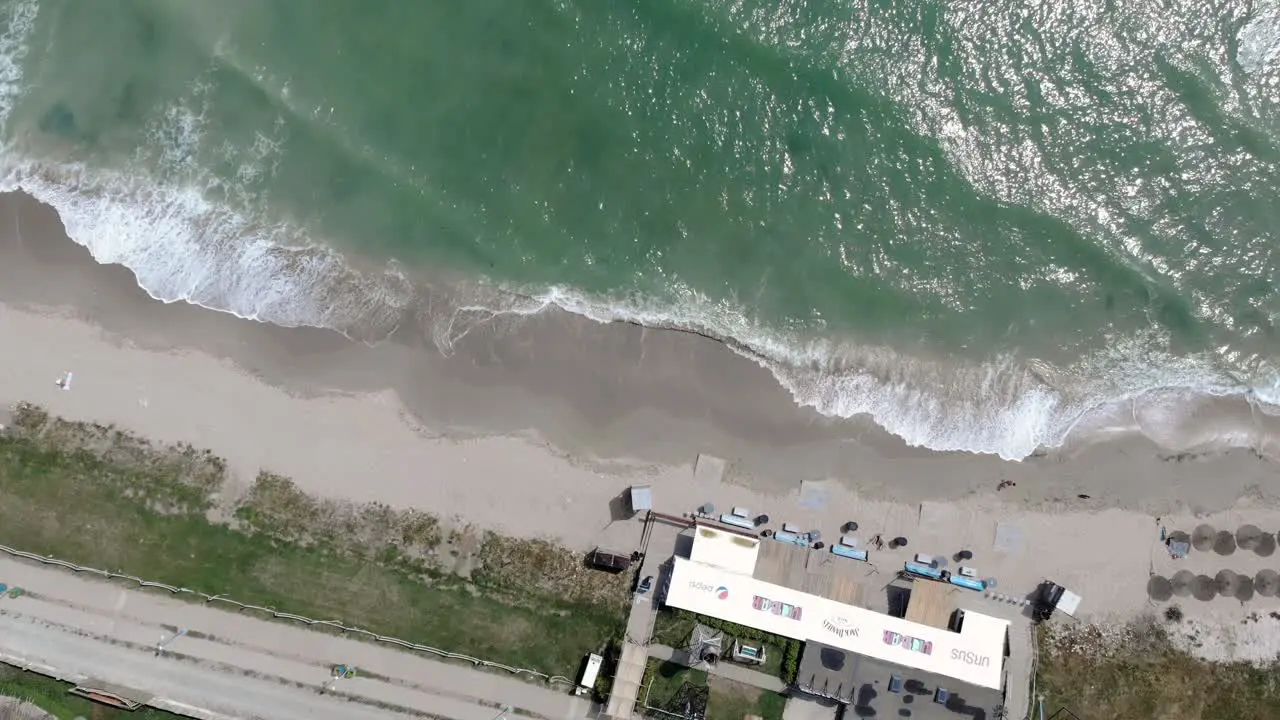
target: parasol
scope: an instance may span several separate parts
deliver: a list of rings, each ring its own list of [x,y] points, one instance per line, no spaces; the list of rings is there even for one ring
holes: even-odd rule
[[[1149,578],[1147,585],[1147,591],[1150,598],[1159,601],[1167,601],[1173,596],[1173,589],[1170,580],[1162,576],[1154,575]]]
[[[1254,581],[1254,589],[1260,595],[1267,597],[1273,597],[1280,593],[1280,573],[1270,569],[1264,569],[1257,572]]]
[[[1262,535],[1258,545],[1254,548],[1254,552],[1261,557],[1269,557],[1274,554],[1277,548],[1277,540],[1276,536],[1270,533],[1266,533]]]
[[[1217,595],[1217,589],[1215,585],[1214,579],[1206,575],[1196,575],[1192,584],[1192,596],[1196,599],[1202,601],[1209,601]]]
[[[1214,585],[1219,595],[1226,597],[1230,597],[1234,596],[1240,587],[1242,580],[1241,576],[1233,571],[1224,569],[1219,571],[1214,579]]]
[[[1236,532],[1236,542],[1239,548],[1243,550],[1255,550],[1262,541],[1263,533],[1261,529],[1254,525],[1250,524],[1246,524],[1239,527]]]
[[[1184,597],[1191,594],[1195,578],[1195,574],[1188,570],[1180,570],[1174,574],[1170,580],[1172,589],[1172,594],[1177,596]]]
[[[1207,552],[1212,549],[1214,542],[1216,530],[1207,524],[1203,524],[1196,527],[1193,532],[1191,538],[1192,547],[1196,550],[1202,552]]]
[[[1236,541],[1233,534],[1225,530],[1219,532],[1215,537],[1213,547],[1214,552],[1223,556],[1228,556],[1234,553],[1236,548]]]
[[[1236,599],[1242,602],[1246,602],[1253,599],[1255,591],[1253,580],[1249,575],[1240,576],[1240,583],[1236,589],[1234,595]]]

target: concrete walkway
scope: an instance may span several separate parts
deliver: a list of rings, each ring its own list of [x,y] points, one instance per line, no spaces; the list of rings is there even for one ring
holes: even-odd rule
[[[27,590],[21,598],[0,598],[0,661],[79,684],[98,682],[127,687],[151,706],[206,720],[326,720],[357,720],[421,716],[459,720],[491,720],[504,704],[516,708],[510,716],[554,720],[580,720],[592,714],[591,702],[560,691],[378,645],[180,601],[56,569],[0,558],[0,581]],[[357,676],[321,690],[331,680],[329,670],[337,662],[356,666]],[[173,636],[175,627],[189,630],[155,653],[158,641]]]
[[[1006,680],[1005,703],[1009,720],[1022,720],[1030,717],[1032,709],[1031,685],[1034,660],[1036,659],[1036,651],[1034,634],[1035,630],[1030,621],[1022,618],[1017,618],[1011,621],[1009,629],[1010,659],[1006,664]]]
[[[638,573],[639,578],[653,577],[653,585],[647,594],[633,594],[625,636],[606,709],[605,715],[616,720],[628,720],[633,717],[649,655],[649,648],[658,612],[658,598],[669,571],[663,565],[669,557],[680,529],[663,522],[656,522],[650,518],[646,523],[642,544],[645,550],[644,561]],[[655,551],[647,552],[651,544]]]
[[[687,652],[663,645],[653,644],[649,646],[649,657],[704,670],[711,674],[744,684],[782,694],[788,688],[778,677],[728,662],[722,662],[710,665],[693,661]]]

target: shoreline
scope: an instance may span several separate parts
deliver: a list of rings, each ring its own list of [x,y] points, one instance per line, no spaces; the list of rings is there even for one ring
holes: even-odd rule
[[[619,350],[646,344],[641,353],[666,350],[666,363],[707,355],[720,370],[741,364],[723,359],[730,354],[754,367],[735,370],[748,384],[733,383],[732,394],[745,386],[762,395],[765,376],[773,385],[765,414],[778,415],[780,404],[794,405],[790,420],[769,430],[773,436],[798,421],[852,427],[870,426],[896,441],[927,452],[983,453],[1020,461],[1044,452],[1058,453],[1117,434],[1144,434],[1175,453],[1245,447],[1280,461],[1280,415],[1260,396],[1202,357],[1165,357],[1160,344],[1135,337],[1070,358],[1045,347],[1036,357],[939,357],[928,351],[902,352],[874,344],[844,344],[837,338],[802,340],[740,318],[719,322],[713,309],[652,312],[639,304],[601,304],[576,292],[553,287],[535,296],[507,290],[445,270],[382,265],[349,251],[297,251],[307,241],[293,236],[275,245],[245,235],[244,218],[190,217],[177,229],[151,218],[151,207],[67,203],[56,182],[44,179],[4,196],[32,208],[41,196],[59,204],[60,211],[41,206],[39,225],[65,236],[58,213],[106,258],[122,258],[120,247],[94,240],[115,230],[94,224],[101,216],[145,216],[129,230],[124,257],[139,274],[120,285],[144,285],[166,298],[193,297],[193,301],[158,301],[166,304],[204,302],[250,323],[259,313],[289,325],[312,322],[360,342],[474,357],[485,352],[504,358],[511,345],[498,337],[511,335],[535,344],[543,362],[555,338],[589,345],[584,354],[624,360]],[[1187,402],[1214,407],[1217,424],[1205,425],[1183,411]],[[176,238],[173,254],[153,253],[147,231]],[[247,256],[258,257],[257,270],[245,276]],[[565,433],[553,441],[567,447],[578,434]],[[280,329],[331,331],[314,324]],[[688,334],[687,340],[651,340],[671,334]],[[467,425],[466,420],[441,419],[444,425]],[[487,417],[476,424],[487,429],[496,421]],[[218,233],[227,222],[240,230]],[[239,241],[251,242],[252,250],[239,249]]]
[[[473,329],[447,358],[407,334],[372,348],[324,330],[279,328],[184,304],[162,304],[145,295],[123,267],[99,265],[62,233],[53,211],[21,196],[0,199],[0,227],[11,228],[20,213],[22,233],[0,232],[0,406],[29,400],[66,419],[110,423],[159,442],[188,442],[226,458],[243,491],[260,469],[287,475],[311,496],[416,509],[519,537],[551,537],[573,549],[634,546],[638,526],[616,515],[616,499],[632,483],[652,484],[658,509],[679,514],[709,501],[721,508],[740,505],[832,534],[847,520],[859,520],[864,532],[909,535],[913,552],[948,552],[970,546],[1009,592],[1030,592],[1045,573],[1084,594],[1090,620],[1131,617],[1150,608],[1144,589],[1148,576],[1195,565],[1211,575],[1224,563],[1244,572],[1271,562],[1244,552],[1227,559],[1202,555],[1179,564],[1159,554],[1159,526],[1188,531],[1202,520],[1226,529],[1247,522],[1280,530],[1280,471],[1247,449],[1193,456],[1169,455],[1144,438],[1126,437],[1011,463],[993,457],[915,449],[866,422],[835,421],[796,406],[764,369],[707,338],[622,324],[595,325],[558,312]],[[1185,606],[1188,619],[1231,626],[1242,613],[1278,602],[1259,598],[1250,608],[1222,599]],[[729,470],[721,481],[693,478],[692,464],[700,452],[728,458]],[[997,524],[1020,527],[1025,545],[1018,553],[992,551]],[[73,388],[63,392],[54,382],[66,371],[74,372]]]
[[[414,328],[404,328],[388,341],[370,346],[325,329],[279,327],[180,302],[162,303],[145,294],[126,267],[100,264],[64,233],[54,211],[23,194],[0,195],[0,227],[21,227],[22,233],[0,231],[0,302],[14,337],[37,337],[56,326],[66,349],[86,342],[143,358],[184,353],[201,360],[201,371],[240,378],[236,390],[293,403],[343,406],[367,401],[428,438],[469,442],[518,439],[527,446],[572,459],[576,466],[603,472],[660,473],[690,467],[700,452],[731,459],[732,483],[765,494],[786,494],[805,481],[836,477],[867,498],[914,503],[987,495],[1022,505],[1091,509],[1114,507],[1162,514],[1184,507],[1197,513],[1221,510],[1257,488],[1280,501],[1280,486],[1265,490],[1280,472],[1249,449],[1171,452],[1128,430],[1113,431],[1111,441],[1066,444],[1015,463],[990,455],[912,447],[866,418],[836,419],[797,405],[767,370],[714,339],[679,330],[658,330],[629,323],[600,324],[556,309],[535,316],[503,317],[473,329],[444,357]],[[94,352],[43,350],[48,380],[34,373],[0,382],[0,402],[81,399],[92,367],[59,367]],[[128,427],[145,422],[146,387],[138,387],[133,402],[95,407]],[[68,369],[76,373],[76,393],[57,393],[52,381]],[[1208,399],[1201,412],[1236,415],[1248,411]],[[178,436],[161,424],[151,428],[158,439],[200,443],[200,437]],[[1119,486],[1084,469],[1105,467],[1138,488]],[[75,420],[77,402],[46,405]],[[1198,477],[1214,476],[1219,483],[1204,492],[1194,486]],[[1018,484],[1015,489],[992,495],[1004,479]],[[166,366],[164,377],[181,382],[182,372]]]

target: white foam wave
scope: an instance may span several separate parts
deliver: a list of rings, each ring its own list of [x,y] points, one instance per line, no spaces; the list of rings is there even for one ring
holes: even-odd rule
[[[1157,388],[1182,387],[1219,395],[1243,391],[1201,360],[1153,354],[1151,339],[1114,344],[1108,354],[1091,357],[1069,368],[1031,365],[1012,357],[967,363],[908,357],[884,347],[867,347],[789,334],[757,324],[739,309],[684,288],[660,304],[598,301],[561,286],[532,297],[480,288],[461,312],[530,315],[554,307],[603,323],[621,321],[694,331],[721,339],[734,350],[767,368],[800,404],[835,418],[867,416],[911,445],[945,451],[970,451],[1019,461],[1042,448],[1058,446],[1088,413]],[[308,245],[301,229],[246,216],[207,199],[198,188],[160,186],[145,178],[66,164],[54,166],[28,161],[11,164],[0,179],[0,190],[20,189],[57,209],[71,237],[88,248],[99,262],[128,266],[151,297],[167,302],[182,301],[278,325],[327,327],[366,341],[389,336],[415,301],[413,284],[393,269],[374,275],[353,270],[338,253]],[[452,325],[433,339],[446,351],[466,330]]]
[[[634,301],[602,302],[568,288],[555,287],[537,296],[506,304],[501,311],[531,315],[552,306],[603,323],[620,321],[699,332],[725,341],[728,346],[769,370],[799,403],[832,418],[867,417],[910,445],[936,450],[993,454],[1008,460],[1021,460],[1043,449],[1059,447],[1082,431],[1100,438],[1120,432],[1141,432],[1175,450],[1206,444],[1209,434],[1227,434],[1231,445],[1256,445],[1257,436],[1244,421],[1231,425],[1186,423],[1186,405],[1168,398],[1241,396],[1259,402],[1255,389],[1222,371],[1211,355],[1178,355],[1167,350],[1169,338],[1154,332],[1110,339],[1104,348],[1066,367],[1005,355],[981,363],[906,356],[890,348],[805,338],[754,323],[739,309],[682,287],[676,294],[679,300],[655,304]],[[1130,419],[1123,427],[1108,420],[1118,414]]]
[[[196,161],[204,142],[204,91],[196,84],[186,101],[169,109],[149,131],[150,143],[132,166],[109,171],[79,163],[53,162],[14,146],[4,148],[0,171],[0,190],[21,190],[56,208],[71,238],[88,248],[98,262],[124,264],[152,297],[167,302],[184,301],[242,317],[281,325],[328,327],[366,341],[389,336],[415,301],[414,285],[392,267],[371,273],[355,270],[337,253],[310,241],[305,230],[255,209],[247,188],[271,175],[281,139],[260,134],[251,148],[222,147],[212,150],[239,168],[234,185],[205,176]],[[1131,402],[1156,388],[1183,388],[1214,395],[1246,392],[1242,385],[1216,371],[1211,358],[1182,358],[1159,350],[1168,343],[1153,337],[1115,339],[1104,351],[1065,368],[1008,357],[968,362],[909,357],[888,348],[817,338],[762,325],[733,303],[714,300],[688,287],[676,286],[660,299],[601,300],[558,286],[530,296],[476,286],[469,301],[456,296],[451,304],[465,314],[534,314],[553,306],[602,323],[624,321],[709,334],[768,369],[799,403],[830,417],[866,416],[912,445],[935,449],[989,453],[1014,461],[1058,444],[1091,417],[1114,417],[1117,403]],[[35,18],[35,2],[17,4],[5,33],[0,36],[0,127],[21,90],[22,38]],[[446,352],[465,331],[467,324],[437,317],[432,338]],[[1148,402],[1141,415],[1131,407],[1132,427],[1158,427],[1174,443],[1176,430],[1161,422],[1160,408]],[[230,201],[211,201],[210,188]],[[159,166],[165,171],[161,181],[149,169]]]
[[[26,39],[34,25],[38,12],[38,0],[23,0],[11,4],[8,12],[4,18],[4,31],[0,35],[0,129],[1,131],[17,99],[22,93],[22,62],[28,51]]]
[[[147,129],[148,141],[127,166],[110,170],[77,162],[49,160],[47,154],[23,148],[20,140],[10,140],[0,151],[0,191],[22,191],[55,208],[72,240],[86,247],[98,262],[124,265],[134,273],[140,286],[154,298],[166,302],[183,301],[249,319],[287,326],[327,327],[364,340],[382,339],[395,330],[413,296],[411,284],[393,267],[374,273],[363,273],[349,266],[338,253],[310,240],[305,229],[270,216],[250,203],[248,185],[231,187],[203,171],[197,159],[202,149],[208,86],[194,82],[187,97],[171,106]],[[6,30],[0,37],[0,127],[4,126],[23,91],[22,62],[38,6],[34,1],[13,5]],[[252,180],[271,170],[278,141],[264,136],[242,155],[238,176]],[[212,201],[211,189],[235,202]]]
[[[87,248],[98,262],[124,265],[134,273],[140,286],[156,299],[166,302],[184,301],[237,316],[291,327],[308,326],[331,328],[361,340],[383,339],[395,329],[413,294],[409,282],[392,270],[371,276],[349,267],[336,252],[309,244],[301,228],[248,216],[207,199],[198,187],[154,185],[149,179],[120,172],[91,169],[79,164],[50,165],[9,155],[0,183],[0,191],[21,190],[56,209],[70,237]]]

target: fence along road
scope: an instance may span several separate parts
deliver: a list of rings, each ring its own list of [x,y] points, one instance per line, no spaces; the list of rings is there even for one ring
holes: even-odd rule
[[[363,642],[165,597],[49,567],[0,556],[0,582],[26,590],[20,598],[0,598],[0,660],[77,683],[90,679],[131,688],[153,698],[147,704],[182,714],[212,720],[267,718],[274,720],[329,718],[348,720],[423,716],[467,720],[491,720],[503,705],[517,708],[511,715],[556,720],[577,720],[590,714],[590,702],[568,695],[568,688],[549,689],[499,675],[445,663],[386,645]],[[330,681],[330,667],[338,662],[358,667],[357,678],[337,680],[323,695],[320,688]],[[188,632],[167,642],[157,656],[156,645],[172,636],[177,627]]]

